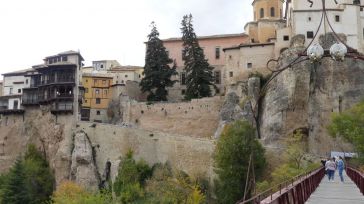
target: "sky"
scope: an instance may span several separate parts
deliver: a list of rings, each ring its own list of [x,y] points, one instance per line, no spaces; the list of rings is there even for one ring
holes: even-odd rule
[[[244,32],[244,24],[253,19],[251,0],[0,0],[0,58],[1,62],[0,69],[0,74],[29,68],[34,65],[43,63],[44,57],[70,50],[80,51],[85,60],[85,66],[91,65],[92,60],[117,60],[123,65],[144,65],[145,49],[144,41],[147,41],[147,36],[150,32],[150,22],[155,21],[160,34],[160,38],[181,37],[180,25],[183,15],[192,13],[193,17],[195,30],[198,36],[219,34],[238,33]]]

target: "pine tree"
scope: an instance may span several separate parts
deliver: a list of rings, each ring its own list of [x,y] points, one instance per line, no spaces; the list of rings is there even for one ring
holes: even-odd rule
[[[154,22],[153,21],[151,25],[152,29],[151,32],[148,36],[145,64],[144,71],[144,75],[145,75],[140,84],[142,93],[148,92],[148,101],[167,101],[168,92],[166,88],[168,87],[172,87],[176,81],[171,79],[172,75],[177,75],[176,66],[172,59],[170,59],[167,52],[165,46],[164,48],[163,43],[159,38],[159,33]],[[173,62],[173,66],[169,66],[172,64]]]
[[[213,67],[210,66],[207,59],[206,60],[203,50],[199,45],[196,34],[195,34],[192,23],[192,14],[183,16],[181,32],[182,30],[183,50],[183,57],[186,74],[186,91],[185,98],[188,100],[196,98],[210,97],[212,93],[211,92],[211,86],[216,87],[213,83],[214,78],[212,73]]]
[[[3,186],[3,194],[0,202],[3,203],[20,204],[29,203],[29,200],[27,196],[25,181],[25,176],[24,167],[21,159],[17,159],[13,167],[11,168],[6,181],[4,185]]]

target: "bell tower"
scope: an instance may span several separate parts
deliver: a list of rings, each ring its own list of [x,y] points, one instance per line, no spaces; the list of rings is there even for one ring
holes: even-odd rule
[[[252,3],[254,14],[254,21],[246,24],[244,28],[245,32],[249,35],[251,43],[265,43],[272,42],[276,37],[276,30],[285,27],[285,22],[283,19],[283,0],[254,0]]]
[[[283,17],[283,0],[254,0],[252,4],[254,12],[254,21],[258,21],[262,19],[268,19],[275,20],[282,19]]]

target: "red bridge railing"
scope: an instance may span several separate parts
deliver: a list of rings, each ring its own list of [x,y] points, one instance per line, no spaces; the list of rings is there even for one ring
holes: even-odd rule
[[[245,201],[240,201],[236,204],[303,204],[307,201],[310,196],[316,189],[325,175],[325,171],[323,167],[303,174],[296,177],[289,181],[284,182],[260,194],[255,196],[252,198]],[[276,192],[274,192],[275,189],[280,189]]]
[[[363,195],[364,195],[364,173],[356,169],[351,167],[347,167],[346,170],[347,175],[349,176],[358,187]]]

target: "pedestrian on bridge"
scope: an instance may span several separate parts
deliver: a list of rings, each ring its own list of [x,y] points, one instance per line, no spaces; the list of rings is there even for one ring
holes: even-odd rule
[[[345,164],[341,156],[339,156],[339,159],[337,161],[337,169],[338,169],[341,182],[344,182],[343,173],[343,172],[345,168]]]
[[[336,169],[336,164],[334,160],[334,158],[332,158],[326,162],[325,167],[328,177],[329,181],[332,180],[332,181],[334,180],[334,176]]]

